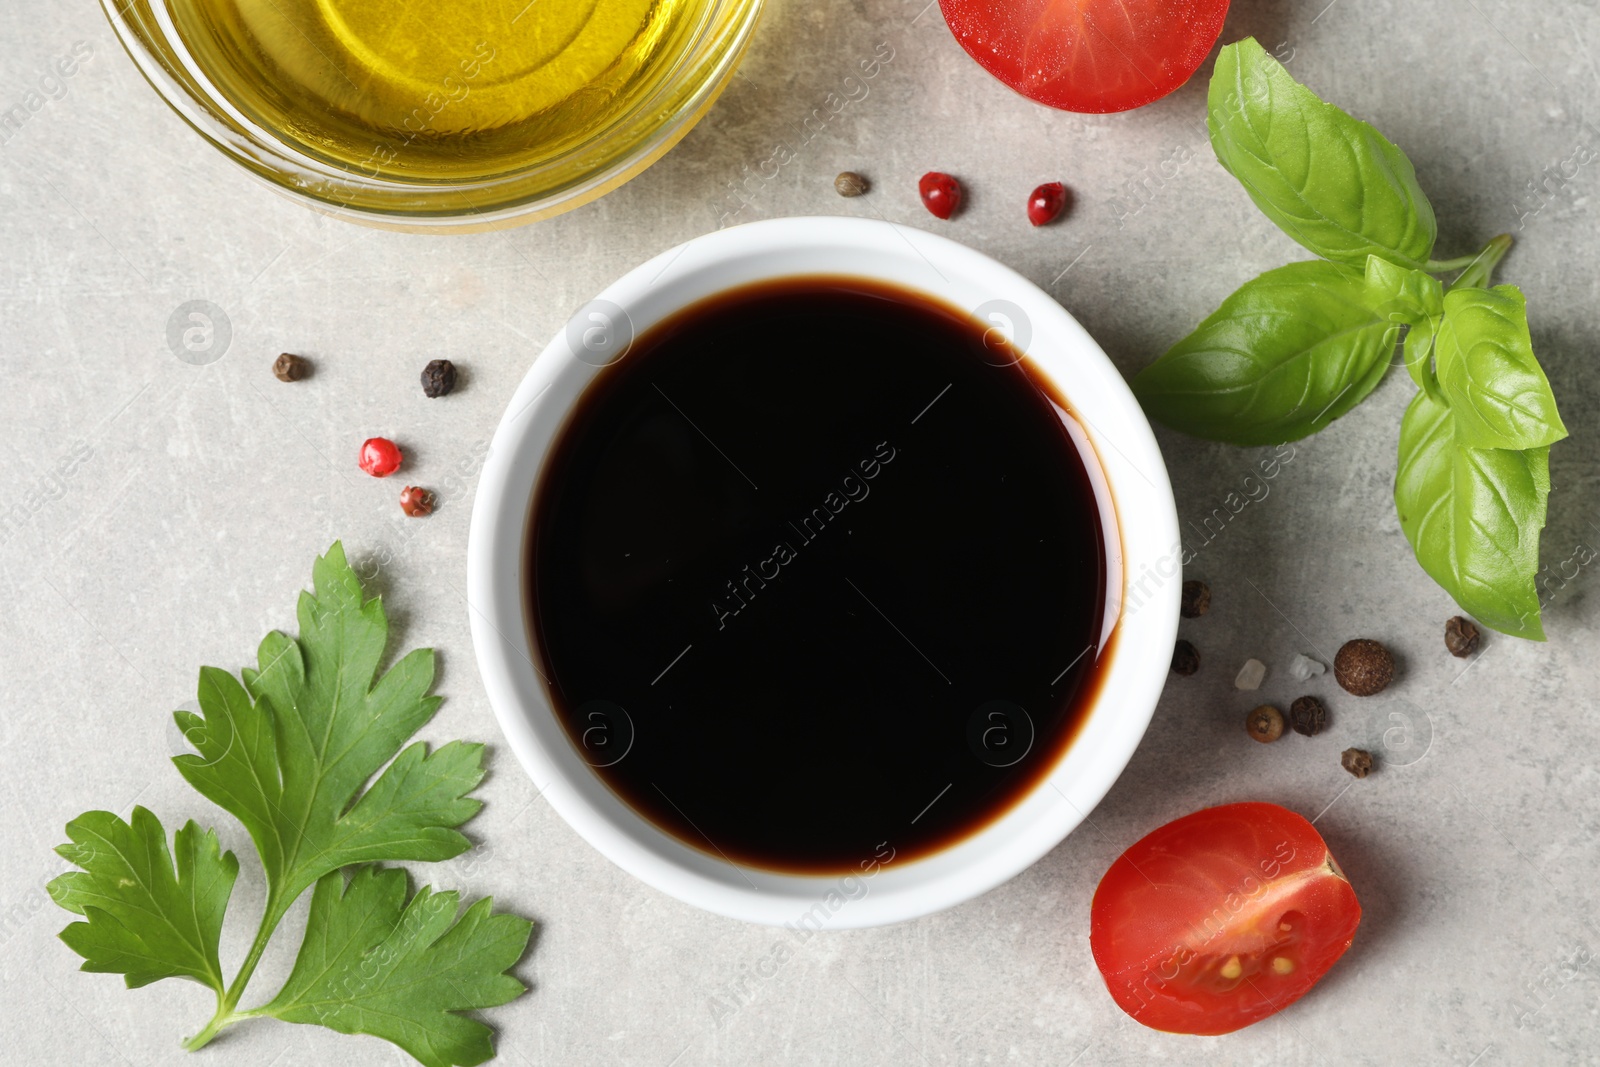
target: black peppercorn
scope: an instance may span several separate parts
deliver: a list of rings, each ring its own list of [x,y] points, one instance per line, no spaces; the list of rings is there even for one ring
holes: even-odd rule
[[[1336,654],[1334,665],[1335,678],[1341,687],[1355,696],[1370,696],[1382,691],[1393,679],[1395,665],[1391,653],[1379,642],[1369,639],[1356,639],[1345,643]]]
[[[429,362],[422,371],[421,382],[425,395],[430,398],[437,398],[449,394],[456,385],[456,369],[449,359],[437,359]]]
[[[1180,612],[1184,618],[1196,618],[1204,615],[1209,609],[1211,593],[1209,587],[1204,581],[1190,580],[1183,582]]]
[[[1187,677],[1197,672],[1200,666],[1200,659],[1198,651],[1193,644],[1186,640],[1181,639],[1176,642],[1171,663],[1171,670],[1178,675]]]
[[[308,376],[310,369],[310,363],[302,357],[287,352],[279,355],[273,365],[273,373],[282,382],[293,382],[298,381]]]
[[[1445,644],[1450,653],[1454,656],[1463,658],[1471,656],[1479,647],[1480,633],[1477,627],[1469,620],[1461,616],[1456,616],[1448,620],[1445,627]]]
[[[837,193],[842,197],[853,198],[864,194],[870,189],[870,184],[865,177],[856,172],[846,171],[841,173],[835,178],[834,186]]]
[[[1293,730],[1305,736],[1314,736],[1326,726],[1327,712],[1325,705],[1316,697],[1308,695],[1296,699],[1290,706],[1290,719]]]
[[[1250,736],[1258,742],[1267,743],[1275,741],[1282,735],[1284,728],[1284,719],[1282,713],[1273,705],[1262,705],[1251,711],[1246,720],[1246,729]]]
[[[1341,766],[1357,778],[1364,778],[1368,776],[1374,764],[1373,758],[1368,751],[1352,748],[1344,751],[1341,756]]]

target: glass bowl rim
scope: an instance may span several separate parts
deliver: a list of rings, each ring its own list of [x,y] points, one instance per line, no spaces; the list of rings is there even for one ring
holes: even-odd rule
[[[524,189],[541,168],[527,168],[482,177],[447,181],[411,182],[373,177],[301,151],[237,109],[187,54],[161,0],[99,0],[121,46],[160,99],[210,145],[275,192],[322,213],[381,228],[421,233],[482,232],[547,218],[587,203],[637,176],[681,140],[720,96],[746,51],[766,0],[713,0],[666,75],[616,120],[542,167],[600,153],[600,164],[547,188]],[[363,194],[433,201],[422,206],[359,204],[351,202]],[[692,86],[658,123],[647,121],[650,111],[687,85]],[[696,80],[686,78],[704,52],[711,60]],[[473,194],[493,195],[509,194],[485,207],[474,203]],[[604,152],[621,140],[623,148]],[[153,30],[161,45],[149,40]]]

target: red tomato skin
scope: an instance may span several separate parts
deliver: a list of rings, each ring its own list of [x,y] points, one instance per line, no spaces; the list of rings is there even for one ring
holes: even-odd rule
[[[1305,818],[1274,804],[1250,802],[1205,809],[1162,826],[1129,848],[1111,865],[1097,889],[1091,908],[1091,950],[1114,1001],[1132,1018],[1156,1030],[1213,1036],[1233,1032],[1283,1009],[1303,996],[1341,957],[1352,941],[1362,909],[1315,828]],[[1236,983],[1225,980],[1219,968],[1232,962],[1247,971]],[[1287,974],[1272,970],[1276,959],[1288,960],[1293,969]]]
[[[963,49],[991,74],[1023,96],[1058,109],[1082,113],[1107,113],[1131,110],[1164,97],[1183,85],[1203,62],[1220,35],[1230,0],[1023,0],[939,0],[944,19]]]

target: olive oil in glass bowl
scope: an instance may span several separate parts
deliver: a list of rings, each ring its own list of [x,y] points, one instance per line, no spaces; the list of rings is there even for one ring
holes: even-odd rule
[[[281,190],[360,221],[410,230],[475,230],[545,217],[587,202],[639,173],[685,134],[721,91],[749,40],[762,0],[128,0],[101,0],[128,53],[167,102],[216,147]]]

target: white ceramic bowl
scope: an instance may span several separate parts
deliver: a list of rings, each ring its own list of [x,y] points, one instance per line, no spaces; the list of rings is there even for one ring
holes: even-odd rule
[[[719,231],[685,243],[626,274],[587,305],[540,355],[512,399],[491,444],[475,501],[468,549],[468,599],[475,650],[488,695],[510,746],[542,794],[578,833],[623,870],[683,901],[733,918],[800,929],[862,927],[909,919],[955,905],[1007,881],[1056,846],[1101,799],[1129,761],[1148,724],[1168,673],[1177,626],[1182,554],[1170,482],[1150,428],[1121,376],[1095,342],[1058,303],[1020,275],[960,243],[883,221],[814,217],[764,221]],[[1116,528],[1109,539],[1108,610],[1118,625],[1102,687],[1079,734],[1046,778],[1001,818],[954,846],[914,861],[893,862],[847,876],[799,876],[735,865],[687,846],[643,819],[608,789],[565,734],[533,665],[524,612],[524,541],[532,493],[547,451],[578,396],[603,364],[624,356],[632,338],[685,305],[746,282],[806,274],[851,275],[886,281],[930,295],[1001,328],[1066,398],[1094,449],[1114,511]]]

